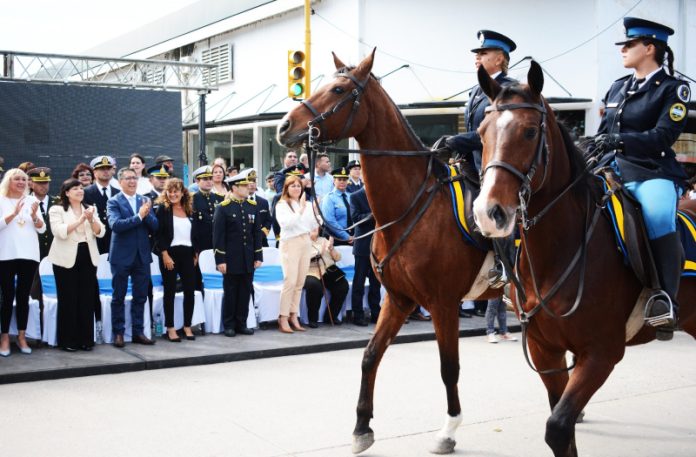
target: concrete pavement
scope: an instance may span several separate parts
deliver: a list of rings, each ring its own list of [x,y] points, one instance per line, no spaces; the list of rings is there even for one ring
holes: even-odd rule
[[[10,358],[0,358],[0,384],[92,375],[117,373],[245,360],[357,348],[364,348],[372,335],[375,326],[359,327],[348,323],[337,327],[324,325],[306,332],[289,335],[282,334],[273,327],[268,330],[257,330],[255,335],[230,338],[209,334],[192,342],[172,343],[160,338],[154,346],[127,344],[126,349],[117,349],[110,345],[98,345],[90,352],[67,353],[56,348],[40,347],[28,356],[20,354],[15,345]],[[400,343],[430,340],[435,338],[432,322],[411,321],[408,325],[403,326],[395,342]],[[478,317],[460,320],[460,335],[465,337],[485,334],[485,319]],[[519,325],[513,313],[507,313],[511,331],[519,330]]]
[[[133,455],[268,457],[292,456],[313,457],[349,456],[360,377],[361,349],[352,349],[311,354],[139,372],[15,384],[0,386],[2,454],[16,456],[129,456]],[[586,409],[586,421],[577,428],[578,447],[581,457],[693,457],[696,453],[696,372],[694,340],[679,331],[672,342],[629,348],[623,361]],[[461,375],[459,385],[464,421],[457,431],[456,456],[535,457],[552,455],[542,439],[548,412],[546,393],[538,377],[525,364],[519,343],[487,344],[483,336],[460,339]],[[377,377],[373,427],[377,441],[363,456],[424,456],[444,418],[446,408],[436,344],[432,341],[390,346]]]

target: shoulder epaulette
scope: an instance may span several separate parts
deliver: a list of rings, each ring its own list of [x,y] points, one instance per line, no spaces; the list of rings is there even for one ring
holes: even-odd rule
[[[257,201],[250,199],[245,200],[250,204],[253,205],[257,205]]]
[[[228,204],[232,201],[228,199],[226,199],[220,203],[220,206],[225,206],[230,205]]]

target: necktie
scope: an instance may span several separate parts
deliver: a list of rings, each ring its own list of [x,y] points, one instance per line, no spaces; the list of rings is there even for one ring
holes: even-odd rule
[[[634,78],[630,88],[629,87],[629,92],[635,93],[639,88],[639,85],[643,83],[645,80],[645,78]]]
[[[107,190],[107,188],[105,187],[102,188],[102,193],[105,199],[108,199]]]
[[[345,205],[347,212],[347,226],[352,226],[353,224],[352,216],[351,215],[351,211],[348,199],[346,194],[345,192],[341,194],[342,199]]]
[[[39,203],[39,207],[42,215],[45,219],[45,212],[44,205],[43,201],[40,201]]]

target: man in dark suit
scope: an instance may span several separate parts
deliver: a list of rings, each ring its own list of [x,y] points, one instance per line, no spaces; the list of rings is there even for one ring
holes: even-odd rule
[[[107,201],[107,212],[109,223],[113,231],[109,256],[113,276],[112,283],[113,293],[111,307],[114,346],[121,348],[125,345],[123,336],[125,328],[125,299],[129,276],[132,282],[131,314],[133,343],[151,345],[155,343],[143,334],[143,320],[144,304],[148,296],[148,286],[150,279],[150,264],[152,260],[149,235],[157,230],[158,222],[151,210],[152,201],[136,193],[138,179],[135,171],[129,168],[123,168],[117,173],[122,192]]]
[[[227,179],[231,187],[231,195],[216,208],[213,227],[213,236],[217,269],[224,275],[223,284],[224,291],[223,306],[223,323],[225,336],[232,337],[238,334],[251,335],[255,332],[246,326],[254,269],[260,267],[263,259],[263,252],[261,244],[262,234],[256,207],[247,200],[249,192],[246,177],[239,174]]]
[[[89,205],[95,205],[97,209],[98,215],[105,228],[105,235],[101,238],[97,238],[97,243],[100,255],[109,252],[111,233],[111,228],[108,223],[107,210],[107,201],[121,191],[110,184],[114,174],[115,161],[112,157],[106,156],[98,156],[91,161],[90,166],[94,169],[95,181],[92,185],[86,187],[84,191],[84,202]]]
[[[53,235],[50,226],[50,221],[48,217],[48,211],[54,202],[54,198],[48,195],[51,179],[51,169],[46,167],[35,167],[27,172],[28,176],[32,183],[32,193],[39,203],[39,208],[47,228],[45,232],[37,235],[39,239],[40,257],[42,259],[47,256],[53,239]]]
[[[251,204],[256,206],[256,211],[263,234],[262,239],[262,246],[267,247],[269,246],[267,238],[272,225],[272,218],[268,200],[257,194],[257,174],[255,168],[249,168],[242,171],[240,174],[244,176],[248,182],[249,195],[247,200]],[[229,183],[230,178],[228,178]]]
[[[370,260],[370,250],[372,235],[364,238],[356,239],[353,244],[353,253],[355,260],[355,271],[352,285],[351,306],[353,313],[353,321],[355,325],[363,326],[367,325],[364,315],[363,302],[365,279],[369,278],[368,304],[371,311],[371,322],[376,323],[380,312],[381,290],[381,285],[372,268]],[[369,206],[364,186],[349,196],[352,219],[356,224],[367,217],[371,218],[356,226],[354,234],[356,238],[375,229],[375,223]]]
[[[155,202],[164,190],[167,180],[170,176],[168,167],[164,165],[156,165],[148,168],[147,173],[149,177],[150,183],[152,186],[152,190],[144,195],[150,199],[153,203],[153,211],[156,210],[156,204]]]

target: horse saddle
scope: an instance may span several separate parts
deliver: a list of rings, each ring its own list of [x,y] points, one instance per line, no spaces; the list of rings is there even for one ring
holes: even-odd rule
[[[643,217],[640,203],[628,192],[624,189],[619,177],[610,169],[603,169],[598,176],[602,181],[605,193],[610,194],[610,199],[606,207],[606,214],[609,218],[614,229],[618,250],[623,254],[625,263],[630,266],[644,287],[655,290],[661,288],[649,243],[647,231]],[[682,244],[686,257],[682,275],[696,276],[696,224],[692,217],[683,211],[678,211],[677,229],[681,236]]]
[[[448,165],[447,170],[448,175],[445,179],[448,184],[452,201],[453,214],[457,225],[466,242],[484,251],[489,251],[493,250],[492,244],[490,240],[481,235],[479,231],[475,230],[476,225],[473,216],[473,203],[480,191],[479,183],[470,178],[468,175],[462,175],[458,168],[454,166]]]

